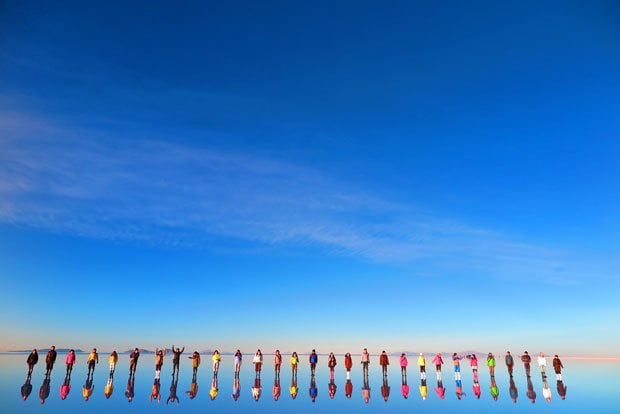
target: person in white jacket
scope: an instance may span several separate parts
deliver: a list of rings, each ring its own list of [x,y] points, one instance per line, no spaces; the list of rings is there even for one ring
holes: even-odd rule
[[[543,352],[541,352],[538,357],[537,360],[539,366],[542,374],[545,375],[546,375],[546,368],[547,362]]]

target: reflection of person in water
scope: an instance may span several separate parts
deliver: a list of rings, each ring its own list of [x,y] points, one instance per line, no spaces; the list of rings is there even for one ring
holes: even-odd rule
[[[66,376],[68,375],[70,376],[74,365],[76,361],[76,357],[75,352],[72,348],[67,354],[65,358],[66,370]]]
[[[190,384],[190,388],[186,393],[188,394],[190,399],[194,399],[197,395],[198,390],[197,377],[195,373],[192,376],[192,380]],[[214,377],[216,377],[215,375],[214,373]]]
[[[41,386],[39,391],[39,395],[40,403],[44,404],[46,399],[49,397],[50,391],[50,375],[48,374],[44,376],[44,380]]]
[[[32,391],[31,377],[29,374],[26,379],[25,383],[22,385],[20,390],[21,392],[21,396],[23,401],[26,401],[27,399],[30,395]]]
[[[107,400],[108,399],[109,399],[112,394],[114,389],[113,380],[113,372],[108,378],[107,382],[104,388],[104,394]]]
[[[426,361],[425,357],[423,353],[420,353],[418,358],[417,363],[419,367],[420,375],[421,379],[425,380],[426,378]]]
[[[562,400],[565,400],[566,396],[567,388],[562,380],[557,380],[557,391]]]
[[[178,363],[177,361],[176,375],[172,374],[172,381],[170,387],[170,393],[168,398],[166,402],[167,406],[172,400],[173,404],[175,401],[178,405],[180,402],[179,397],[177,396],[178,374]],[[183,351],[181,349],[179,353],[179,349],[178,347],[176,351],[175,350],[175,355],[176,355],[178,351],[179,358]],[[174,369],[173,367],[173,371],[174,373]]]
[[[155,400],[159,403],[161,400],[161,393],[160,388],[161,390],[160,377],[155,377],[154,380],[152,387],[151,393],[149,397],[149,401],[151,402]]]
[[[514,362],[513,356],[511,355],[510,351],[507,351],[505,357],[505,363],[507,367],[509,375],[511,378],[513,376],[513,372]]]
[[[27,361],[26,361],[28,366],[27,377],[31,377],[31,375],[35,365],[38,363],[38,358],[39,360],[37,349],[33,349],[29,355],[28,354]]]
[[[291,396],[292,399],[295,399],[298,393],[297,378],[296,374],[293,374],[291,380],[291,384],[289,388],[289,392]]]
[[[135,370],[135,365],[137,362],[137,357],[134,361],[133,371],[132,372],[130,367],[130,375],[129,375],[125,393],[125,396],[130,404],[133,400],[134,396]]]
[[[309,361],[311,372],[311,376],[314,376],[317,363],[318,363],[318,356],[314,348],[309,356]]]
[[[59,391],[61,399],[64,400],[66,399],[70,391],[71,387],[70,383],[71,379],[70,374],[65,376],[63,383],[61,386]]]
[[[457,397],[458,400],[461,400],[464,395],[462,388],[462,383],[460,379],[456,379],[458,380],[455,380],[455,390]]]
[[[428,391],[427,382],[425,378],[423,379],[421,379],[421,380],[419,388],[419,392],[423,400],[426,400],[428,395]]]
[[[509,390],[510,396],[514,403],[518,402],[517,401],[518,395],[518,390],[515,383],[514,379],[511,375],[510,379],[510,383]]]
[[[88,369],[88,373],[87,375],[89,376],[94,373],[95,368],[95,364],[98,364],[98,354],[96,348],[93,348],[91,352],[89,354],[87,358]]]
[[[368,404],[370,399],[370,393],[371,389],[369,384],[369,380],[367,372],[367,368],[366,367],[366,372],[363,378],[362,397],[366,404]]]
[[[405,367],[405,370],[401,370],[400,383],[400,392],[402,395],[404,399],[410,398],[409,397],[409,384],[407,384],[407,370]],[[404,354],[400,356],[401,358],[401,362],[400,363],[402,368],[403,361],[402,360]],[[406,355],[404,359],[407,359]],[[405,366],[406,368],[406,363]]]
[[[387,375],[384,375],[383,378],[381,389],[381,394],[385,402],[387,402],[389,398],[391,388],[390,387],[388,381]]]
[[[534,389],[533,382],[532,384],[531,376],[527,376],[527,396],[533,404],[534,402],[535,404],[536,397],[536,393]]]
[[[290,362],[292,371],[292,373],[295,377],[297,374],[297,368],[299,364],[299,358],[296,352],[293,352],[290,358]]]
[[[256,376],[254,380],[254,384],[251,390],[252,395],[256,402],[258,402],[260,398],[262,393],[262,389],[260,376]]]
[[[527,378],[528,377],[530,376],[530,372],[531,366],[530,367],[531,361],[531,357],[528,352],[529,351],[525,351],[523,355],[521,357],[521,361],[523,362],[526,373]]]
[[[238,373],[234,376],[233,380],[232,395],[233,401],[237,401],[240,395],[240,382]]]
[[[132,353],[130,355],[129,361],[130,360],[129,366],[130,376],[135,374],[139,357],[140,355],[139,349],[136,347]]]
[[[51,347],[47,354],[46,355],[46,374],[44,375],[48,376],[50,375],[57,357],[57,353],[55,349],[55,346],[51,346]]]
[[[563,365],[558,355],[556,354],[552,362],[553,366],[556,376],[556,380],[561,381],[562,379],[561,371],[563,367]]]
[[[438,397],[443,400],[445,397],[445,392],[446,390],[441,379],[437,380],[437,385],[434,390]]]
[[[436,370],[436,374],[437,380],[441,380],[442,378],[442,374],[441,372],[444,361],[443,361],[441,353],[437,353],[432,360],[432,362],[435,366]]]
[[[280,378],[278,374],[274,379],[274,383],[272,391],[272,395],[274,399],[274,401],[278,401],[279,398],[281,394],[281,391]]]
[[[379,361],[382,371],[383,376],[387,376],[387,371],[389,363],[389,359],[387,354],[385,350],[384,349],[380,355]]]
[[[345,385],[345,395],[347,399],[351,399],[353,390],[353,386],[350,378],[347,378]]]
[[[409,394],[410,390],[410,387],[407,382],[407,378],[406,373],[405,375],[401,377],[401,395],[402,395],[404,399],[408,399]]]
[[[480,399],[481,395],[481,387],[479,382],[477,381],[479,380],[474,380],[474,382],[472,386],[473,393],[476,398],[479,399]]]
[[[330,399],[333,399],[335,395],[337,390],[337,386],[336,385],[333,376],[331,379],[330,377],[330,381],[328,384],[328,392]]]
[[[330,352],[329,356],[328,357],[328,366],[330,374],[330,379],[333,383],[334,377],[334,373],[335,367],[337,364],[336,358],[333,352]]]
[[[234,370],[235,376],[239,376],[240,369],[242,364],[242,354],[239,349],[235,352],[234,359]]]
[[[551,402],[552,393],[547,381],[547,376],[543,374],[542,380],[543,378],[543,386],[542,393],[545,400],[549,403]]]
[[[160,378],[160,375],[166,353],[166,349],[160,349],[156,348],[155,355],[155,378]]]
[[[181,356],[185,349],[185,346],[181,349],[177,347],[175,351],[174,344],[171,349],[172,349],[173,355],[173,368],[172,373],[173,377],[174,375],[179,373],[180,359]]]
[[[347,379],[351,378],[350,377],[350,372],[352,368],[352,363],[353,365],[351,354],[347,352],[344,357],[344,363],[346,371]]]
[[[216,399],[219,392],[218,380],[218,376],[214,374],[212,378],[211,387],[209,393],[209,394],[211,400],[215,400]],[[195,392],[192,397],[192,392],[190,392],[190,398],[195,398],[194,397],[197,392],[197,383]]]
[[[309,389],[309,394],[310,398],[313,403],[317,401],[316,400],[318,393],[318,389],[316,385],[315,376],[311,374],[311,377]]]
[[[116,364],[118,363],[118,355],[116,351],[114,350],[110,355],[108,359],[109,365],[109,370],[110,368],[109,375],[112,376],[113,376],[115,371]]]
[[[85,401],[88,401],[90,397],[91,397],[94,390],[93,377],[89,374],[82,388],[82,395]]]
[[[491,376],[491,380],[490,391],[492,397],[496,402],[498,399],[499,393],[499,389],[496,383],[496,381],[494,376],[495,375]]]

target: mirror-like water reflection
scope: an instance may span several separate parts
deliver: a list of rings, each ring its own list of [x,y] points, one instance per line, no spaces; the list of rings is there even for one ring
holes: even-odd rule
[[[613,412],[614,402],[609,396],[602,395],[599,400],[587,399],[587,388],[601,390],[600,384],[611,384],[612,377],[596,373],[611,366],[620,367],[619,362],[606,362],[570,361],[569,377],[574,391],[567,398],[567,382],[562,363],[554,363],[555,378],[549,378],[550,371],[544,363],[540,364],[525,361],[522,367],[513,366],[513,376],[509,375],[508,366],[497,366],[486,375],[479,375],[477,363],[472,356],[453,355],[454,378],[451,384],[446,384],[441,374],[441,364],[435,364],[435,377],[429,385],[426,362],[418,361],[419,376],[416,380],[418,398],[412,398],[406,363],[393,370],[385,363],[382,367],[375,355],[366,368],[363,363],[348,369],[342,356],[336,356],[336,366],[321,354],[312,376],[310,362],[295,364],[286,383],[289,392],[283,395],[280,373],[268,359],[258,371],[255,364],[242,365],[237,357],[238,373],[234,368],[236,359],[232,356],[221,355],[212,371],[195,363],[195,356],[178,364],[178,370],[169,360],[155,366],[155,377],[152,369],[155,358],[154,354],[140,355],[138,364],[131,364],[129,355],[121,354],[108,371],[76,364],[77,368],[86,369],[81,395],[71,391],[72,379],[77,374],[73,365],[64,372],[55,372],[53,364],[27,366],[24,362],[29,355],[0,355],[2,363],[2,392],[10,406],[21,412],[33,410],[42,404],[51,412],[77,412],[84,403],[129,412],[136,405],[179,405],[184,410],[195,410],[208,404],[241,412],[251,402],[253,410],[271,410],[279,405],[284,409],[308,410],[304,406],[320,405],[322,410],[337,411],[362,405],[378,410],[389,405],[390,411],[413,408],[417,410],[461,407],[461,411],[489,411],[498,405],[542,404],[557,408],[558,412],[576,411],[586,402],[600,408],[599,412]],[[124,393],[114,393],[115,374],[125,371],[127,383]],[[221,380],[232,385],[232,398],[218,398]],[[209,392],[201,397],[198,392],[200,379],[209,385]],[[40,384],[38,401],[31,398],[33,382]],[[398,384],[402,398],[395,399],[392,394],[392,383]],[[519,399],[519,383],[526,387],[527,399]],[[471,373],[460,372],[464,360],[470,361]],[[271,389],[273,398],[263,398],[264,384]],[[307,390],[307,399],[297,399],[300,387]],[[582,378],[590,378],[599,385],[596,389]],[[165,378],[166,393],[162,396],[162,384]],[[355,391],[354,383],[358,383],[359,395]],[[400,373],[400,382],[394,379]],[[78,360],[85,360],[80,354]]]

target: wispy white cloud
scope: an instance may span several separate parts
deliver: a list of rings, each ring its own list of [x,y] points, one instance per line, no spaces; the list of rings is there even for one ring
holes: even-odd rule
[[[218,151],[203,147],[177,144],[161,139],[131,140],[119,135],[110,136],[101,131],[53,124],[34,116],[0,111],[0,222],[9,223],[84,236],[206,248],[214,248],[219,240],[227,239],[267,246],[318,246],[333,254],[354,256],[381,262],[399,262],[417,260],[435,260],[445,269],[456,265],[474,270],[503,270],[508,276],[526,270],[531,274],[556,274],[564,259],[558,252],[531,244],[515,242],[497,233],[423,213],[416,209],[376,197],[363,189],[343,183],[312,168],[246,154]]]

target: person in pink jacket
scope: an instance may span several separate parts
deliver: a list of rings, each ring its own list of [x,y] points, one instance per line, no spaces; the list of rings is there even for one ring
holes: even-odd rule
[[[406,370],[408,365],[408,361],[407,357],[405,353],[402,353],[400,357],[401,376],[406,379]]]
[[[441,353],[437,353],[432,360],[432,362],[435,366],[436,370],[437,381],[441,380],[442,375],[441,372],[442,367],[443,363],[444,363],[442,358]]]
[[[75,364],[76,358],[75,352],[72,348],[67,354],[65,359],[66,367],[66,376],[70,376],[72,371],[73,365]]]

